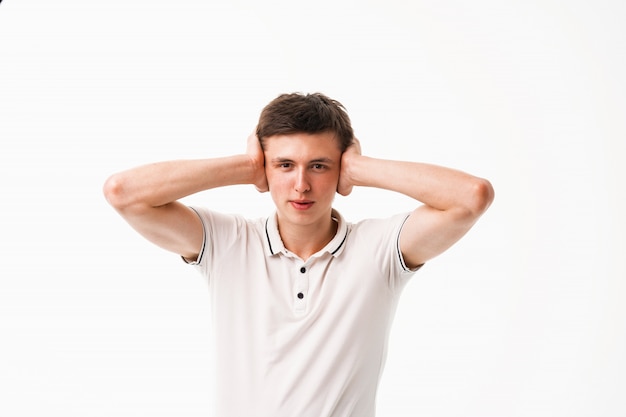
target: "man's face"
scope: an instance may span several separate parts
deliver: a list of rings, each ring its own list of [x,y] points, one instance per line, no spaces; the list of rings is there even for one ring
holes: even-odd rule
[[[266,173],[270,192],[277,209],[279,223],[280,227],[299,226],[313,226],[324,227],[331,219],[330,215],[340,173],[340,165],[342,153],[339,147],[339,142],[333,133],[322,133],[316,134],[297,133],[286,135],[277,135],[265,139],[264,146]]]

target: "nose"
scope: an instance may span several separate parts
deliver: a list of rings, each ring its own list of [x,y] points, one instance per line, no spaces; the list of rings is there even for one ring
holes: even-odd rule
[[[310,190],[310,184],[307,177],[306,173],[304,169],[300,169],[296,174],[295,185],[295,189],[298,193],[302,193],[306,192]]]

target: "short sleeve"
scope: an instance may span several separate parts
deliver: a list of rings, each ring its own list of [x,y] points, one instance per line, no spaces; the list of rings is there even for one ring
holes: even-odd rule
[[[210,275],[210,266],[212,259],[220,259],[220,253],[228,250],[237,240],[246,225],[245,219],[241,216],[221,213],[209,210],[205,208],[190,207],[199,217],[203,226],[204,236],[202,247],[197,259],[194,261],[190,261],[183,258],[183,261],[197,269],[200,273],[208,279]]]
[[[420,267],[413,269],[408,268],[400,250],[399,240],[401,231],[410,213],[402,213],[385,219],[368,219],[355,224],[352,231],[350,245],[354,254],[370,269],[378,271],[377,275],[386,280],[389,287],[393,289],[400,289]]]

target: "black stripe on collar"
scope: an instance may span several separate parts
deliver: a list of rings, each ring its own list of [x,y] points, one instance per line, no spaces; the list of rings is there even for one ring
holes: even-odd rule
[[[266,220],[265,227],[266,235],[270,252],[273,256],[275,254],[274,252],[271,244],[271,240],[269,235],[268,228],[269,216]]]

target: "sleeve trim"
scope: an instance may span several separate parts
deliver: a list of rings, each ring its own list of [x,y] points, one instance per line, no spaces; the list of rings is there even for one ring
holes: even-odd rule
[[[207,240],[206,231],[206,225],[204,220],[198,211],[193,207],[189,206],[189,208],[193,210],[199,218],[202,224],[203,232],[203,240],[201,248],[197,258],[195,261],[190,261],[181,255],[181,257],[184,262],[189,265],[198,265],[202,262],[205,252],[206,244]]]
[[[424,264],[419,265],[412,269],[407,266],[402,255],[400,247],[400,241],[399,243],[401,233],[404,226],[410,214],[407,214],[403,220],[398,230],[396,241],[396,250],[399,262],[404,272],[409,273],[413,273],[418,271]]]

